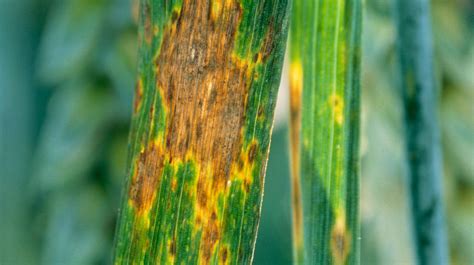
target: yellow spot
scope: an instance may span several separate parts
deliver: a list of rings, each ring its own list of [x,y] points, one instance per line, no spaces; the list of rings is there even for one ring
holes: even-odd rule
[[[155,122],[155,117],[156,111],[155,107],[156,101],[157,99],[155,94],[155,96],[151,106],[149,115],[150,119],[150,125],[149,136],[152,136],[152,134],[156,125]]]
[[[291,63],[290,68],[290,87],[292,95],[296,95],[291,99],[294,100],[300,100],[300,96],[303,88],[303,72],[302,65],[300,61],[296,61]],[[294,105],[300,105],[298,104],[291,104]]]
[[[177,187],[177,182],[176,178],[173,178],[171,184],[172,191],[176,191]]]
[[[215,21],[219,18],[222,12],[222,4],[220,0],[215,0],[212,2],[211,11],[211,18]]]
[[[149,211],[148,210],[146,215],[144,215],[143,220],[144,218],[143,222],[144,220],[144,227],[147,229],[149,229],[150,225]]]
[[[196,210],[193,223],[194,223],[193,230],[194,235],[201,233],[201,240],[198,264],[207,264],[219,241],[222,224],[220,218],[220,214],[217,209],[218,201],[219,196],[223,193],[224,189],[217,184],[211,177],[213,174],[213,168],[211,163],[204,166],[196,165],[198,173],[200,172],[197,183],[193,188],[192,194],[193,192],[196,196],[195,203]]]
[[[229,264],[229,255],[230,255],[229,251],[229,247],[227,245],[223,245],[225,246],[220,247],[219,254],[219,264]]]
[[[310,139],[309,141],[308,137],[303,137],[303,144],[305,148],[309,148],[310,146]]]
[[[232,166],[232,172],[233,180],[241,180],[243,185],[245,191],[247,186],[247,189],[253,181],[253,175],[252,173],[255,165],[255,161],[258,151],[258,142],[254,139],[246,148],[241,151],[240,159],[240,163],[234,163]]]
[[[341,144],[337,144],[335,149],[336,159],[336,163],[337,163],[334,175],[334,184],[337,190],[338,189],[342,189],[341,185],[342,185],[343,176],[343,172],[344,168],[342,165],[343,149],[342,147],[341,149]]]
[[[153,139],[153,143],[155,146],[156,147],[160,148],[161,151],[162,149],[164,138],[164,134],[163,132],[159,132],[157,136]]]
[[[211,80],[208,85],[208,95],[206,96],[210,97],[212,93],[213,89],[213,83]]]
[[[333,94],[332,96],[331,94],[329,101],[330,101],[330,105],[333,110],[334,114],[334,118],[337,123],[337,124],[342,125],[342,124],[344,120],[344,102],[342,98],[337,94]]]
[[[335,217],[335,222],[331,234],[331,251],[334,263],[337,265],[341,264],[341,265],[346,263],[349,252],[350,254],[350,249],[351,237],[347,229],[346,224],[346,219],[345,214],[343,209],[339,208],[336,212]]]
[[[242,69],[246,69],[246,73],[245,71],[247,77],[250,77],[253,72],[253,68],[254,69],[258,62],[254,62],[252,58],[243,57],[245,58],[243,58],[238,55],[234,53],[233,52],[231,56],[232,60],[232,61],[237,68]],[[255,78],[253,79],[258,79],[258,75],[257,75],[253,77]]]
[[[254,60],[256,64],[257,63],[261,63],[263,59],[262,53],[260,51],[256,56],[256,60]]]

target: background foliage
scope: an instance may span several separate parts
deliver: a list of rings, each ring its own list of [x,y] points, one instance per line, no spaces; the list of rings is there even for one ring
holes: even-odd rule
[[[136,36],[136,2],[129,0],[1,0],[0,5],[0,167],[0,264],[109,264],[115,221],[124,173],[133,89],[137,45]],[[362,218],[362,264],[414,264],[408,221],[402,146],[401,105],[397,87],[395,36],[391,0],[366,0],[363,27],[362,134],[361,214]],[[437,74],[439,84],[440,114],[443,140],[445,199],[453,264],[471,264],[474,260],[474,212],[474,111],[472,105],[474,94],[474,5],[470,0],[432,0],[432,6]],[[291,260],[291,234],[287,129],[285,113],[282,118],[277,118],[267,174],[262,217],[256,249],[255,264],[289,264]],[[286,109],[288,98],[282,93],[279,108]]]

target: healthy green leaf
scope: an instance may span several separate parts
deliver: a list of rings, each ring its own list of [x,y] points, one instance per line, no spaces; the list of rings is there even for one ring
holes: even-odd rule
[[[412,218],[416,258],[416,264],[425,265],[439,265],[448,264],[449,260],[447,237],[445,227],[444,213],[442,195],[442,160],[440,144],[440,135],[436,113],[437,107],[437,98],[433,60],[433,50],[430,14],[430,2],[425,0],[397,0],[398,37],[401,81],[401,92],[403,99],[404,107],[406,156],[409,171],[407,185],[410,196],[410,202]]]
[[[97,42],[104,18],[104,14],[107,0],[69,0],[67,1],[61,1],[51,10],[48,19],[44,34],[42,38],[39,56],[38,72],[41,79],[46,82],[52,84],[56,84],[67,79],[75,74],[80,70],[84,70],[87,65],[93,56],[93,51]]]
[[[106,123],[112,115],[113,111],[111,98],[104,89],[85,82],[78,81],[66,86],[55,94],[51,100],[50,106],[40,138],[35,162],[34,179],[38,191],[46,191],[80,182],[97,159],[100,142],[106,138],[105,131]]]

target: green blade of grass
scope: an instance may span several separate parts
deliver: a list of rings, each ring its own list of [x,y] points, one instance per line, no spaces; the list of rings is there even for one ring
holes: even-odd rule
[[[262,200],[264,179],[275,106],[286,40],[289,10],[288,0],[210,0],[141,0],[140,5],[139,36],[139,64],[131,132],[127,182],[117,228],[114,260],[116,264],[249,264],[252,259]]]
[[[417,264],[435,265],[448,264],[448,246],[446,237],[443,204],[442,199],[442,165],[439,130],[436,116],[437,102],[433,64],[433,54],[429,1],[425,0],[397,0],[397,11],[399,52],[401,81],[401,88],[404,106],[406,155],[408,164],[408,188],[410,196],[412,220]]]
[[[295,264],[359,264],[359,224],[358,217],[359,181],[359,162],[358,149],[359,127],[359,79],[361,16],[361,0],[327,0],[305,1],[294,1],[292,19],[290,49],[291,60],[290,71],[292,139],[293,175],[294,234]]]

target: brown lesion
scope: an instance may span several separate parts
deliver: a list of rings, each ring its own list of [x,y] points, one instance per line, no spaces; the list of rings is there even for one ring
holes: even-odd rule
[[[292,63],[290,67],[290,110],[291,126],[290,130],[291,150],[292,165],[291,172],[293,214],[293,230],[295,251],[299,252],[303,246],[303,218],[300,179],[300,168],[301,120],[302,97],[303,81],[303,72],[301,63],[297,61]]]
[[[131,181],[129,192],[129,198],[136,208],[139,214],[146,212],[150,209],[156,196],[156,190],[158,186],[159,180],[157,176],[157,169],[162,168],[163,162],[162,156],[158,146],[153,145],[148,150],[141,152],[136,162],[133,175]]]
[[[351,237],[346,227],[345,219],[343,215],[337,215],[331,234],[331,251],[333,259],[334,264],[338,265],[341,264],[341,265],[346,263],[348,255],[349,255],[351,246],[350,245],[351,241]]]
[[[135,86],[135,92],[133,108],[134,113],[137,113],[139,109],[142,102],[143,94],[143,84],[141,78],[138,78],[136,83]]]
[[[253,163],[256,157],[258,150],[258,146],[257,142],[252,142],[249,148],[248,153],[248,161],[249,163]]]
[[[266,61],[270,56],[271,55],[275,45],[274,38],[275,35],[274,28],[273,20],[270,20],[270,23],[266,34],[264,39],[261,51],[261,55],[262,61]]]
[[[228,262],[229,252],[228,247],[224,246],[225,247],[221,248],[219,255],[220,259],[220,264],[227,264]]]
[[[342,125],[342,124],[344,120],[344,101],[340,94],[335,93],[331,95],[329,99],[329,103],[331,107],[334,114],[334,118],[337,123],[337,124]]]
[[[232,62],[231,57],[235,36],[241,12],[239,4],[235,0],[232,4],[221,7],[230,9],[223,11],[227,16],[221,16],[214,27],[209,19],[210,5],[209,1],[185,0],[176,23],[165,32],[160,53],[155,63],[157,68],[157,85],[163,92],[165,103],[169,108],[167,130],[167,153],[172,157],[183,157],[188,152],[195,154],[199,164],[204,167],[210,162],[213,166],[214,178],[223,181],[228,177],[231,164],[238,156],[241,144],[241,136],[240,132],[243,125],[245,105],[249,83],[245,76],[246,69],[236,65]]]
[[[170,242],[169,247],[169,252],[171,256],[175,256],[176,254],[176,239],[173,238]]]
[[[201,240],[200,251],[200,258],[205,264],[209,264],[213,253],[217,243],[220,237],[220,230],[219,223],[217,219],[217,214],[213,210],[208,221],[207,219],[207,224],[204,228]]]

